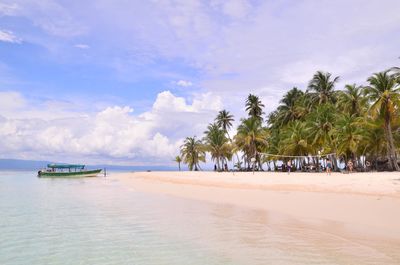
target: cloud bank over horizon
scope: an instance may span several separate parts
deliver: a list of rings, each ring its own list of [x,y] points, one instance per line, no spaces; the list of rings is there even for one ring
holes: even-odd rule
[[[0,115],[0,148],[3,152],[1,158],[40,159],[66,160],[71,161],[78,159],[93,163],[97,162],[135,165],[164,164],[171,164],[173,158],[178,152],[189,126],[195,131],[202,131],[209,121],[209,117],[215,115],[222,105],[220,99],[204,94],[195,99],[189,105],[184,98],[175,96],[169,90],[159,93],[151,109],[145,112],[135,114],[131,107],[110,106],[100,111],[89,114],[68,112],[58,109],[58,113],[53,113],[54,116],[48,117],[47,113],[53,112],[52,106],[46,105],[32,107],[30,102],[18,93],[12,92],[0,92],[0,109],[2,113],[9,113],[8,118]],[[24,111],[29,108],[30,116]],[[32,117],[33,112],[37,117]]]
[[[75,161],[85,159],[95,162],[106,162],[126,164],[171,164],[185,136],[202,135],[207,124],[212,121],[219,110],[225,108],[235,115],[236,122],[245,115],[243,108],[245,98],[250,92],[259,95],[266,106],[265,113],[271,112],[277,105],[280,97],[294,86],[304,89],[314,73],[320,69],[341,77],[337,90],[349,83],[363,84],[370,74],[399,65],[400,29],[400,2],[395,0],[371,1],[321,1],[195,0],[108,1],[102,0],[77,1],[47,0],[38,2],[33,0],[2,0],[0,4],[0,146],[2,158],[51,159]]]

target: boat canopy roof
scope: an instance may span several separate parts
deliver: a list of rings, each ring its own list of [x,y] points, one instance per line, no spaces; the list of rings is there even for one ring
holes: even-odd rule
[[[79,164],[65,164],[51,163],[53,164],[48,164],[47,167],[50,168],[75,168],[82,169],[86,166],[85,165]]]

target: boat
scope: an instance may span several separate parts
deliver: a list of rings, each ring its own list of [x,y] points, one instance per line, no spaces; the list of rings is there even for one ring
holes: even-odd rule
[[[39,170],[38,173],[38,177],[64,177],[68,178],[79,177],[94,177],[98,175],[102,170],[103,169],[99,169],[87,170],[84,165],[80,164],[58,164],[54,163],[52,164],[48,164],[46,169]]]

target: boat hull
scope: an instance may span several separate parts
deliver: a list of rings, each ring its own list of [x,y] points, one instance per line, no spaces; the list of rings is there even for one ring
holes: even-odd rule
[[[98,169],[94,170],[88,170],[76,172],[51,172],[41,171],[38,173],[38,177],[42,177],[59,178],[71,178],[90,177],[95,177],[103,170],[101,169]]]

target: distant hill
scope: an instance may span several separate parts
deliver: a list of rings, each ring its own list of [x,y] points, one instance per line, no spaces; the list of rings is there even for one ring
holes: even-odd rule
[[[9,159],[0,159],[0,169],[3,170],[36,170],[43,167],[49,163],[51,162],[47,161],[37,161],[29,160]]]
[[[25,160],[13,159],[0,159],[0,170],[37,170],[44,167],[48,164],[54,162],[48,161]],[[173,171],[177,169],[175,167],[161,166],[129,166],[107,165],[87,165],[88,168],[105,168],[112,171],[144,171],[148,170],[159,171]]]

